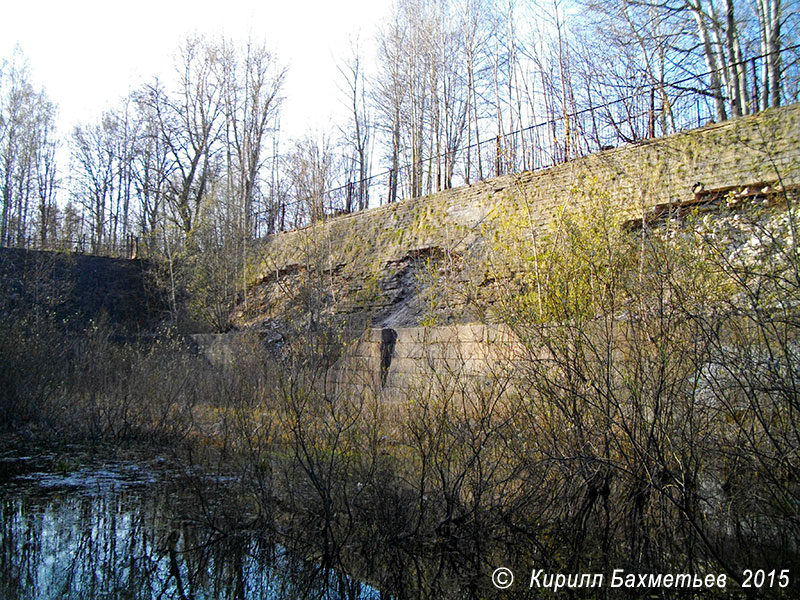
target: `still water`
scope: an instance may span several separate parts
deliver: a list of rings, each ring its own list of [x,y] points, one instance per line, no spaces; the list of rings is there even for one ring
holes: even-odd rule
[[[205,526],[185,515],[198,512],[186,509],[197,500],[174,484],[169,476],[127,462],[70,468],[67,464],[41,471],[33,457],[0,458],[0,599],[209,599],[213,598],[260,599],[378,600],[381,596],[375,589],[332,571],[324,571],[312,563],[293,558],[278,544],[268,542],[251,532],[230,535]]]

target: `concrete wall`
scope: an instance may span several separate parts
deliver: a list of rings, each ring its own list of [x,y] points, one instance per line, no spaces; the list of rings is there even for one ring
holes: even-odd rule
[[[476,381],[490,381],[495,371],[500,376],[507,374],[505,368],[521,348],[512,332],[502,325],[470,324],[433,327],[412,327],[392,329],[369,329],[346,349],[341,360],[330,370],[330,382],[334,391],[361,391],[381,395],[382,399],[403,401],[413,397],[415,384],[424,388],[432,378],[442,377],[442,384],[449,385],[466,377]],[[393,332],[394,343],[386,347],[387,330]]]
[[[152,330],[163,317],[168,308],[147,280],[147,265],[144,261],[112,258],[69,253],[8,248],[0,248],[0,314],[26,309],[50,310],[65,327],[84,328],[90,321],[97,322],[103,321],[124,333],[135,333]]]

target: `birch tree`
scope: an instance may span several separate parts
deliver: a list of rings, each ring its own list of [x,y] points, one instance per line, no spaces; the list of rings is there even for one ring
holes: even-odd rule
[[[348,156],[349,168],[346,211],[363,210],[369,206],[369,184],[368,179],[371,168],[371,150],[373,134],[373,125],[367,101],[365,73],[362,56],[357,39],[351,47],[351,55],[347,61],[338,67],[341,77],[341,89],[348,109],[350,120],[347,126],[340,129]]]
[[[222,90],[225,120],[223,140],[225,144],[228,185],[228,202],[237,206],[240,212],[243,234],[248,237],[254,234],[254,207],[261,170],[264,166],[264,148],[268,135],[276,129],[275,125],[281,100],[280,94],[287,70],[278,66],[276,61],[265,45],[248,40],[241,49],[224,39],[220,46],[220,60],[216,63],[217,75],[222,84]]]
[[[31,80],[27,61],[17,47],[10,61],[6,61],[0,65],[0,200],[2,207],[0,214],[0,245],[27,246],[38,240],[44,243],[49,236],[55,203],[56,177],[55,155],[56,135],[55,124],[56,108],[43,90],[37,90]],[[38,236],[35,230],[38,221]]]

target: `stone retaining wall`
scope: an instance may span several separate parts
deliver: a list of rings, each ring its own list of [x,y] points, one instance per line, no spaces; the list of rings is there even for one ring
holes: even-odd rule
[[[606,205],[621,219],[641,219],[659,205],[691,201],[697,188],[708,191],[758,184],[800,186],[800,103],[688,132],[609,150],[540,171],[514,174],[333,219],[306,229],[277,235],[262,243],[254,257],[248,302],[236,313],[240,326],[254,325],[265,319],[300,318],[310,310],[303,303],[303,294],[321,299],[327,310],[342,314],[358,314],[376,326],[410,326],[424,322],[423,269],[435,262],[438,268],[456,262],[460,277],[481,286],[481,266],[493,244],[515,228],[526,235],[548,231],[561,212]],[[451,319],[456,322],[474,321],[474,315],[454,312]]]
[[[503,291],[502,277],[512,277],[515,269],[497,247],[516,248],[538,235],[548,235],[563,212],[607,210],[619,223],[636,221],[702,200],[705,193],[719,199],[746,189],[775,190],[800,186],[800,103],[688,132],[610,150],[541,171],[510,175],[330,220],[303,230],[278,235],[265,242],[254,259],[248,305],[236,315],[241,325],[258,326],[261,321],[312,319],[333,313],[366,324],[368,328],[330,373],[334,388],[353,387],[377,392],[387,398],[402,398],[417,379],[451,371],[484,377],[491,374],[493,361],[507,355],[514,344],[510,334],[495,326],[470,324],[492,321],[491,315],[474,313],[475,295],[485,290]],[[390,352],[386,346],[387,329],[397,334]],[[442,294],[448,298],[445,310],[435,305]]]

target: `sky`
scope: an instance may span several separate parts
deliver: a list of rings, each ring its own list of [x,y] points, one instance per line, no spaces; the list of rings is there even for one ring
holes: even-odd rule
[[[4,8],[0,26],[0,59],[9,58],[18,44],[29,63],[34,84],[45,89],[50,99],[59,105],[59,128],[62,135],[68,134],[76,124],[96,121],[103,111],[116,106],[120,98],[156,76],[167,80],[174,71],[174,58],[181,43],[189,35],[225,36],[234,40],[263,39],[281,63],[288,67],[281,121],[282,137],[286,139],[317,131],[331,131],[334,121],[346,114],[338,87],[341,77],[336,65],[349,55],[351,42],[357,37],[366,57],[374,56],[374,40],[380,23],[390,10],[390,0],[217,0],[139,0],[132,2],[81,0],[27,0],[14,2]]]

